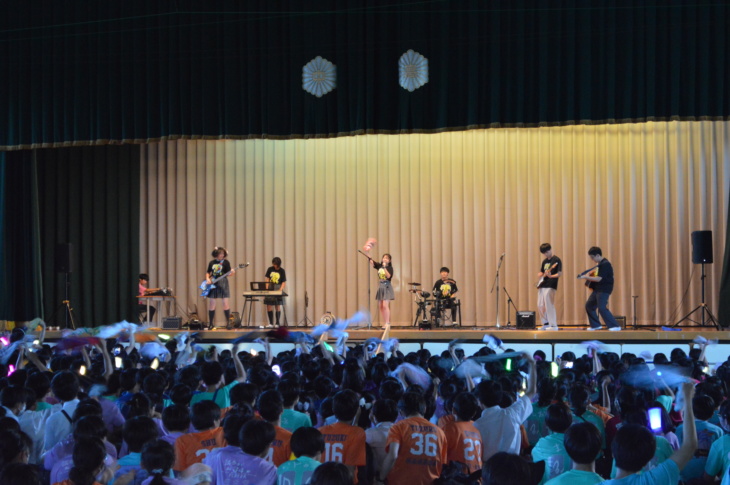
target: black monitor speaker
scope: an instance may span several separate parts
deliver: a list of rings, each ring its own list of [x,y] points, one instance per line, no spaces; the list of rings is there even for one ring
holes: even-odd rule
[[[516,329],[535,329],[536,314],[534,311],[518,311],[516,314]]]
[[[55,269],[57,273],[73,273],[73,262],[72,257],[73,245],[70,243],[57,243],[55,250]]]
[[[692,262],[695,264],[713,264],[712,231],[706,230],[702,231],[696,231],[692,232]]]

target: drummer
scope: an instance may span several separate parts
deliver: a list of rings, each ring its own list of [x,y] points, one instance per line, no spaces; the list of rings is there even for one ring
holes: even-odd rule
[[[436,309],[443,312],[441,316],[442,322],[451,324],[453,319],[453,311],[455,307],[455,296],[458,291],[456,283],[450,276],[450,270],[447,266],[440,269],[440,278],[434,283],[433,290],[433,294],[436,300]]]

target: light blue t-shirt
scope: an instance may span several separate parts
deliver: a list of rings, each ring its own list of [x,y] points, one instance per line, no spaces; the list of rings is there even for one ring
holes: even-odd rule
[[[594,485],[603,482],[603,478],[599,475],[593,472],[574,470],[570,470],[546,482],[545,485]]]
[[[572,465],[571,459],[565,450],[563,433],[553,433],[540,439],[532,450],[532,454],[533,462],[545,461],[545,471],[541,483],[556,477],[561,474],[570,470]]]
[[[695,424],[697,432],[698,446],[694,456],[681,472],[681,476],[684,481],[702,477],[704,472],[710,449],[713,443],[719,439],[724,435],[723,429],[706,421],[696,419]],[[683,425],[679,425],[676,432],[679,438],[680,444],[683,442]]]
[[[723,437],[715,441],[712,445],[707,460],[704,471],[710,476],[714,477],[721,473],[722,473],[722,480],[721,485],[730,485],[730,477],[729,473],[730,469],[730,435],[724,435]]]
[[[646,472],[656,467],[668,459],[672,454],[674,450],[668,440],[665,438],[657,436],[655,437],[656,441],[655,453],[651,460],[646,464],[642,470],[642,472]],[[613,461],[611,472],[610,474],[611,478],[615,478],[617,471],[615,459]]]
[[[544,437],[550,434],[550,431],[546,424],[547,410],[548,406],[541,407],[533,403],[533,412],[524,423],[525,428],[530,444],[534,446],[540,438]]]
[[[293,433],[296,430],[301,427],[312,427],[311,419],[309,415],[292,409],[284,409],[284,410],[281,416],[281,427]]]
[[[679,481],[679,469],[676,463],[672,460],[667,460],[648,472],[636,473],[620,479],[613,479],[602,482],[603,484],[608,485],[676,485]]]
[[[193,395],[190,404],[191,409],[195,403],[205,400],[212,400],[222,409],[230,407],[230,390],[236,385],[240,383],[236,380],[214,392],[201,392]]]
[[[305,485],[310,483],[311,477],[314,471],[321,463],[318,461],[306,456],[300,456],[297,459],[285,462],[278,467],[277,472],[278,479],[277,480],[278,485]]]

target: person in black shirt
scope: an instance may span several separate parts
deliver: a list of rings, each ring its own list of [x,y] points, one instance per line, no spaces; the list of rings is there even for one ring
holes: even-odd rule
[[[380,313],[386,326],[390,325],[390,311],[389,304],[390,300],[394,300],[394,291],[391,285],[391,280],[393,276],[394,272],[391,260],[391,255],[386,253],[382,256],[380,264],[370,259],[371,266],[378,271],[379,287],[375,297],[378,303]]]
[[[432,292],[438,306],[432,310],[436,313],[437,317],[441,319],[442,323],[446,321],[453,322],[453,311],[455,307],[455,294],[459,291],[455,281],[449,277],[450,270],[447,266],[440,269],[440,278],[434,284]],[[448,320],[447,315],[446,310],[448,310]]]
[[[222,299],[224,312],[226,317],[226,323],[230,318],[230,309],[229,300],[230,296],[229,283],[227,277],[219,279],[215,284],[215,288],[211,289],[207,297],[208,299],[209,328],[213,328],[215,315],[216,299]],[[213,280],[222,276],[229,272],[232,277],[236,271],[232,269],[230,263],[226,258],[228,254],[227,250],[222,247],[215,247],[211,254],[214,259],[209,262],[207,269],[205,278],[207,283],[211,284]]]
[[[586,330],[596,330],[601,328],[601,324],[596,311],[597,309],[610,331],[620,331],[621,327],[607,307],[609,298],[614,286],[614,273],[612,265],[607,259],[602,256],[602,250],[598,247],[591,247],[587,253],[598,266],[590,273],[579,276],[579,278],[587,280],[587,285],[593,290],[587,301],[585,306],[590,325]]]
[[[539,330],[558,330],[557,319],[557,314],[555,306],[555,297],[558,286],[558,279],[562,274],[562,264],[561,259],[554,255],[551,245],[547,242],[540,245],[540,251],[544,256],[538,275],[541,279],[538,285],[538,297],[537,308],[543,325]]]
[[[278,289],[283,291],[285,289],[287,280],[285,270],[281,266],[281,259],[275,256],[272,260],[272,265],[267,270],[265,275],[266,281],[276,286],[269,289]],[[269,323],[272,327],[274,323],[274,306],[276,310],[276,325],[280,326],[281,305],[283,304],[283,297],[267,296],[264,300],[264,304],[267,305],[267,312]]]

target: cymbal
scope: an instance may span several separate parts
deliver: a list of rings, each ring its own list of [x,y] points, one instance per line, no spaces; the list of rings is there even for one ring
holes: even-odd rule
[[[421,286],[421,284],[417,282],[410,282],[412,283],[408,283],[408,285],[415,286]]]

